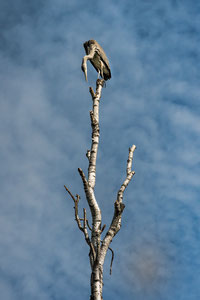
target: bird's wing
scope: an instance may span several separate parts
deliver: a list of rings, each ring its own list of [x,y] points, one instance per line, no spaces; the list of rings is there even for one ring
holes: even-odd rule
[[[106,75],[104,72],[104,77],[105,75],[104,79],[106,79],[106,80],[111,78],[111,71],[108,59],[102,47],[96,42],[97,46],[96,51],[105,65],[108,71],[108,72]],[[99,48],[99,52],[98,50]],[[97,71],[98,73],[98,70]]]
[[[97,44],[97,50],[96,51],[101,58],[102,60],[110,71],[110,67],[108,59],[102,47],[96,42]],[[99,52],[98,50],[99,48]]]

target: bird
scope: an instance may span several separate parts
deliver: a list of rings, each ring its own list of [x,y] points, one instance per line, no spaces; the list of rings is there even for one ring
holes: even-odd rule
[[[98,73],[98,79],[100,75],[103,78],[101,79],[107,80],[111,78],[111,72],[108,59],[103,49],[98,43],[97,41],[92,39],[93,40],[89,40],[84,43],[83,46],[85,49],[86,54],[83,58],[81,68],[84,73],[86,81],[87,81],[87,60],[90,60],[91,63]]]

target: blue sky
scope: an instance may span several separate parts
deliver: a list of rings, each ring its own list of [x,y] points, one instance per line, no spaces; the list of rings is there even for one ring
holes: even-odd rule
[[[89,84],[85,82],[80,66],[84,51],[82,45],[84,41],[94,38],[102,45],[110,61],[112,77],[103,91],[100,110],[101,133],[97,167],[97,177],[96,196],[102,210],[103,222],[109,226],[113,213],[113,206],[117,191],[124,178],[129,145],[136,144],[137,148],[134,154],[134,168],[136,174],[125,193],[124,201],[126,205],[123,217],[121,230],[112,242],[115,257],[112,276],[109,275],[110,252],[107,256],[104,271],[104,299],[151,300],[198,300],[200,295],[200,203],[199,195],[200,171],[200,106],[199,102],[200,58],[200,1],[156,0],[112,1],[50,0],[20,1],[2,0],[0,4],[0,68],[0,98],[1,102],[0,117],[0,159],[1,163],[0,174],[1,205],[0,216],[0,291],[2,300],[40,300],[89,299],[90,291],[89,283],[90,271],[88,256],[88,247],[74,220],[73,204],[62,186],[67,185],[73,193],[81,195],[80,210],[87,206],[77,168],[87,169],[86,151],[90,146],[91,131],[89,117],[91,98],[88,92],[89,85],[95,86],[97,72],[88,64]]]

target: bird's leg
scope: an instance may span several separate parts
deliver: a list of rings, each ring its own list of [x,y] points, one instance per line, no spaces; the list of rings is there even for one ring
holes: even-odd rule
[[[88,55],[84,56],[82,62],[82,67],[81,65],[82,70],[84,73],[86,81],[87,81],[87,60],[89,60],[93,58],[95,53],[95,49],[96,48],[92,47],[90,53]]]
[[[100,75],[100,69],[98,72],[98,78],[96,79],[99,79]]]
[[[100,61],[101,68],[98,73],[101,75],[102,79],[104,79],[103,71],[103,63],[104,62]],[[104,80],[103,87],[106,87],[106,81]]]
[[[100,59],[100,63],[101,67],[99,71],[100,74],[103,79],[104,79],[103,72],[103,63]]]

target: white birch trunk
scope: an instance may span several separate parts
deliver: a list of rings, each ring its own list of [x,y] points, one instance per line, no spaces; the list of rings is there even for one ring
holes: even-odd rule
[[[92,217],[92,229],[89,225],[86,215],[86,211],[84,208],[84,218],[80,219],[78,215],[78,204],[80,196],[76,194],[76,199],[66,187],[65,187],[75,203],[75,219],[80,230],[84,233],[85,239],[90,248],[90,253],[89,253],[91,269],[91,293],[90,300],[103,300],[102,296],[103,280],[103,266],[106,254],[109,248],[109,246],[113,238],[121,228],[121,218],[125,206],[123,203],[123,194],[130,181],[135,173],[132,169],[133,153],[137,146],[133,145],[129,150],[129,156],[128,156],[126,177],[119,190],[117,196],[115,203],[113,219],[109,228],[102,242],[101,239],[101,235],[105,227],[105,225],[101,228],[101,211],[97,202],[94,191],[96,180],[96,164],[99,141],[99,107],[102,89],[104,84],[104,79],[98,79],[96,85],[96,94],[91,87],[90,90],[93,103],[93,108],[90,113],[92,132],[92,136],[91,149],[87,151],[87,156],[89,161],[88,174],[88,180],[80,167],[78,170],[82,180],[86,197]],[[91,237],[89,237],[88,228],[91,230]],[[83,226],[81,222],[81,221],[83,221]]]

